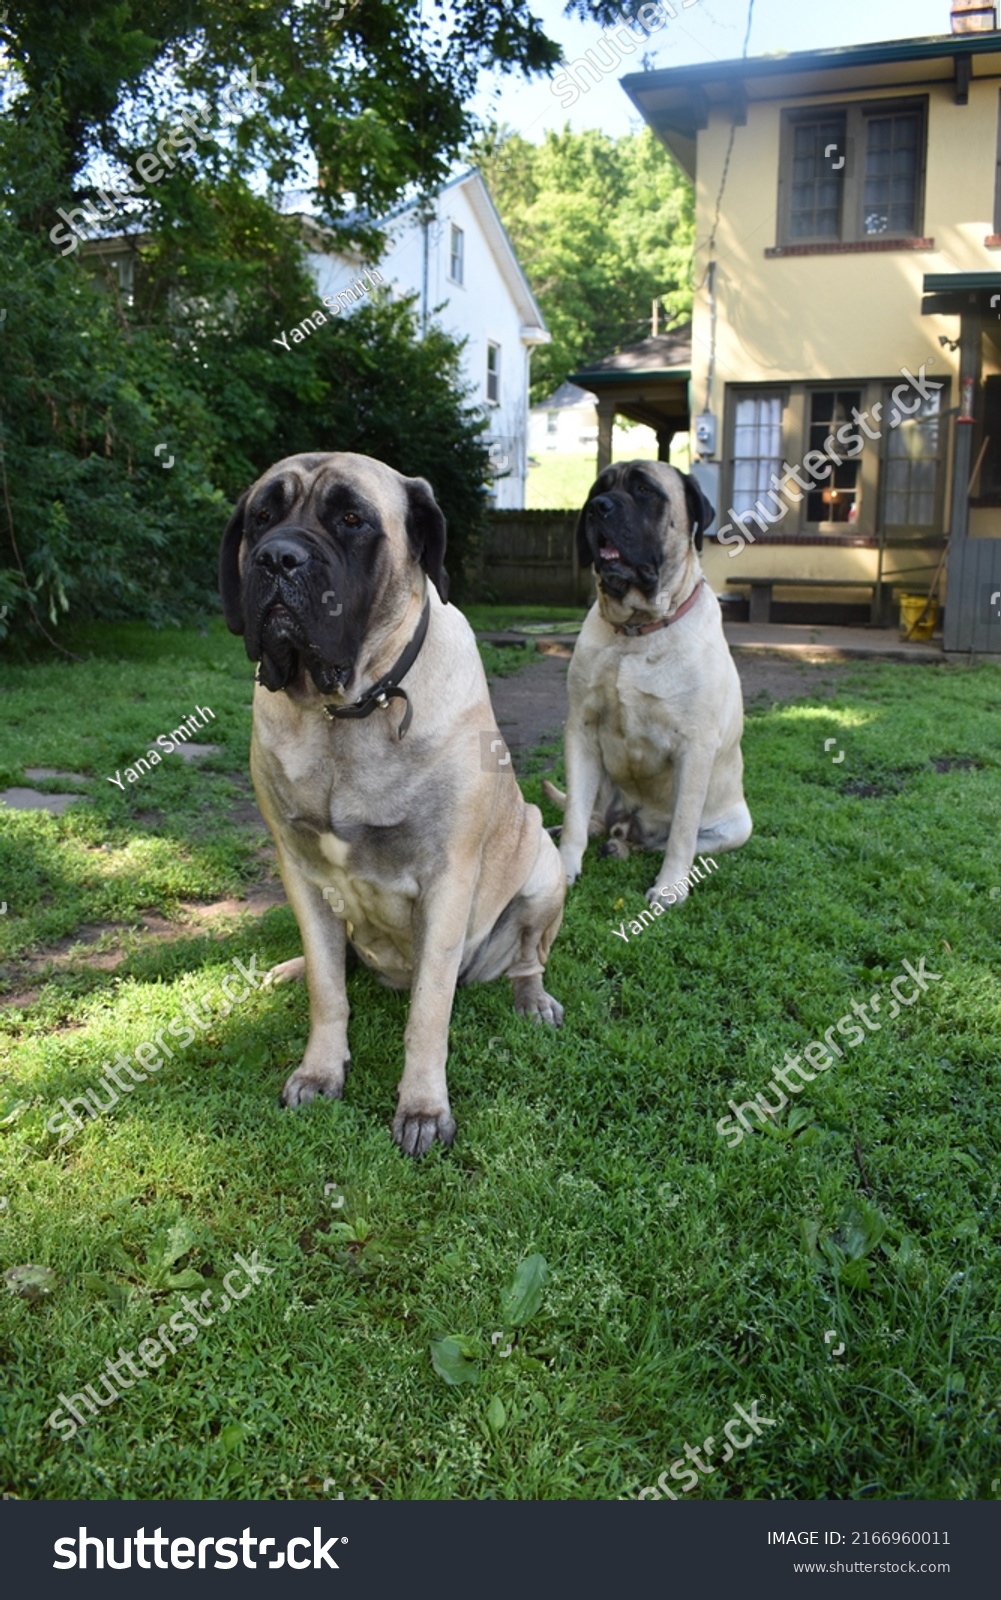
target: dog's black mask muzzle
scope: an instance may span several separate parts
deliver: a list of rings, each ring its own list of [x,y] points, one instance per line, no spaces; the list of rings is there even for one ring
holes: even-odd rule
[[[657,592],[663,553],[662,541],[654,534],[634,525],[642,519],[642,514],[630,499],[621,495],[599,494],[587,503],[585,526],[600,587],[613,598],[621,600],[630,587],[638,588],[648,598]]]
[[[329,547],[308,530],[292,526],[270,531],[252,552],[246,571],[244,601],[246,618],[245,641],[248,658],[259,663],[258,679],[268,690],[279,691],[291,686],[305,666],[322,693],[339,691],[351,676],[357,651],[350,641],[343,600],[344,584]]]

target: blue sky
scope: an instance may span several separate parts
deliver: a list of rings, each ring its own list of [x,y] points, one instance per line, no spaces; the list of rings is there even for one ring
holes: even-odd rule
[[[834,6],[815,0],[755,0],[749,56],[947,33],[950,29],[950,0],[839,0]],[[567,120],[575,130],[597,127],[616,137],[638,129],[642,124],[616,80],[628,70],[639,70],[640,47],[634,56],[565,111],[545,78],[527,85],[518,77],[493,77],[491,91],[479,94],[474,105],[481,114],[507,124],[536,143],[548,128],[561,128]],[[747,22],[748,0],[703,0],[683,11],[680,0],[671,0],[678,15],[649,39],[649,65],[659,68],[740,57]],[[533,0],[532,10],[544,20],[549,36],[559,41],[568,60],[579,56],[599,38],[601,30],[594,24],[563,15],[563,0]]]

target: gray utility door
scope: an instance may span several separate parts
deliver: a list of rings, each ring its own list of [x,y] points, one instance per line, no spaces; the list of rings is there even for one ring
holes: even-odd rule
[[[954,543],[948,562],[948,584],[944,626],[943,647],[946,652],[970,652],[1001,655],[1001,539],[965,537]]]

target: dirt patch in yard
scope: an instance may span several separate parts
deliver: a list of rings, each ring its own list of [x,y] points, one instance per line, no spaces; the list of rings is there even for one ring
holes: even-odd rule
[[[572,650],[565,645],[546,646],[539,659],[514,675],[492,680],[491,695],[497,719],[515,762],[538,745],[562,737],[567,708],[566,676]],[[733,656],[741,682],[746,710],[766,709],[770,704],[804,698],[829,698],[836,694],[844,677],[853,664],[796,660],[764,652],[735,650]]]
[[[745,710],[764,709],[771,704],[803,698],[831,698],[837,693],[844,678],[855,663],[833,663],[829,660],[802,661],[757,650],[737,650],[732,652],[741,682]]]

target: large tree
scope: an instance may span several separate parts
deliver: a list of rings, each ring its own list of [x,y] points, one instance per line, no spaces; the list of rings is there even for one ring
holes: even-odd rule
[[[505,129],[495,128],[473,144],[470,154],[481,167],[553,334],[552,343],[533,355],[533,400],[545,398],[576,368],[649,334],[652,300],[659,297],[667,324],[686,317],[692,306],[691,265],[694,222],[692,187],[649,130],[616,140],[598,131],[548,133],[538,146]]]
[[[166,617],[208,597],[224,504],[275,456],[294,449],[350,445],[434,478],[451,524],[454,567],[482,519],[489,473],[480,418],[465,404],[454,345],[437,332],[422,341],[407,308],[372,305],[285,353],[271,341],[315,306],[298,223],[282,214],[276,198],[292,185],[311,189],[319,219],[367,248],[378,246],[371,220],[406,195],[433,191],[475,129],[470,99],[486,68],[532,73],[554,68],[560,50],[521,0],[109,0],[8,0],[0,24],[0,293],[6,314],[0,329],[8,381],[0,406],[0,637],[27,612],[48,629],[66,612]],[[59,210],[80,223],[84,201],[103,212],[102,232],[142,236],[134,300],[120,293],[113,273],[102,297]],[[254,85],[233,112],[224,99],[233,84]],[[148,153],[165,141],[174,161],[153,163]],[[611,20],[617,6],[596,0],[595,19]],[[195,118],[198,134],[185,140],[181,119]]]

